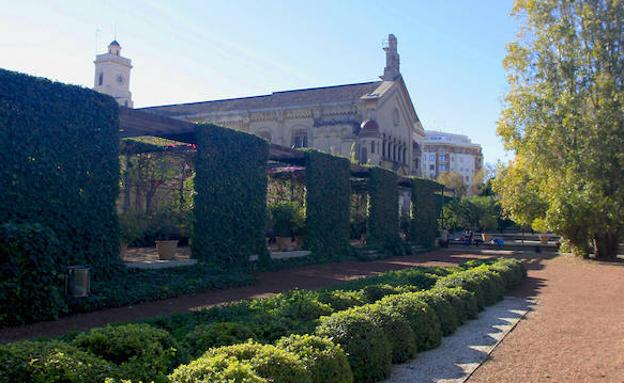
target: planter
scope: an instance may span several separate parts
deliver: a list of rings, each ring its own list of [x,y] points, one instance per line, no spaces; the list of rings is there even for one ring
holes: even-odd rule
[[[541,244],[548,244],[549,238],[550,237],[546,234],[539,234],[538,237]]]
[[[482,238],[484,242],[484,243],[488,243],[492,238],[492,235],[487,233],[482,233]]]
[[[166,240],[164,241],[155,241],[158,254],[160,260],[170,260],[175,258],[176,250],[177,250],[178,240]]]

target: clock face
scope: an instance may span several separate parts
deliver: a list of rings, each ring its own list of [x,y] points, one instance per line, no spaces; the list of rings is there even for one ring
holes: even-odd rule
[[[121,85],[124,83],[125,79],[124,79],[123,75],[118,75],[116,78],[117,83]]]

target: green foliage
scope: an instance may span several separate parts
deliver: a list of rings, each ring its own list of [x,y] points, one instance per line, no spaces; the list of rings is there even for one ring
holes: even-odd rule
[[[471,185],[466,185],[463,177],[460,173],[451,171],[442,173],[437,177],[436,181],[441,184],[450,189],[452,189],[455,196],[460,198],[466,196],[467,193]]]
[[[106,360],[119,366],[119,377],[148,381],[154,379],[159,382],[165,382],[165,376],[175,359],[177,349],[176,344],[167,331],[144,324],[127,324],[118,326],[107,325],[101,328],[96,328],[80,334],[72,341],[75,346],[92,353]]]
[[[393,248],[399,240],[399,223],[398,190],[398,181],[396,173],[379,167],[370,167],[369,172],[368,184],[369,198],[368,225],[367,229],[368,237],[368,243],[386,248]]]
[[[249,262],[249,256],[255,254],[262,255],[266,254],[265,237],[267,180],[266,173],[266,165],[269,150],[267,142],[261,138],[241,132],[208,124],[197,126],[195,133],[198,145],[196,160],[196,175],[195,182],[196,194],[194,204],[193,247],[193,257],[222,268],[245,268]]]
[[[200,358],[188,364],[179,366],[169,377],[169,383],[220,383],[269,383],[269,380],[261,377],[256,373],[251,365],[247,363],[225,355],[216,355],[211,357],[206,357]]]
[[[453,230],[468,228],[479,229],[485,231],[490,230],[494,230],[498,228],[498,221],[501,216],[500,208],[494,196],[470,196],[455,200],[445,205],[442,211],[445,228]]]
[[[422,351],[437,347],[440,343],[442,336],[438,317],[433,309],[416,293],[403,293],[405,294],[393,295],[384,298],[377,303],[384,307],[402,317],[410,324],[418,351]]]
[[[316,330],[316,334],[330,339],[343,347],[348,356],[355,382],[375,382],[387,378],[390,374],[392,358],[392,352],[390,344],[383,331],[372,318],[355,309],[350,309],[335,313],[328,317],[323,317],[319,326]]]
[[[441,188],[438,184],[429,180],[412,178],[412,188],[411,192],[412,210],[412,221],[410,227],[411,237],[413,241],[427,249],[433,248],[436,236],[437,220],[437,215],[435,207],[437,196],[434,194],[435,190]]]
[[[190,351],[196,358],[212,347],[231,345],[238,343],[242,343],[250,339],[255,339],[256,337],[254,326],[248,323],[238,322],[216,322],[218,323],[205,324],[196,326],[193,330],[186,335],[185,340],[185,344]]]
[[[269,208],[270,219],[276,236],[289,237],[294,234],[296,235],[300,235],[304,226],[305,214],[302,206],[300,206],[297,202],[281,201],[268,206]]]
[[[621,43],[624,24],[624,1],[549,0],[545,1],[516,1],[514,11],[524,23],[516,40],[509,45],[504,65],[508,72],[509,89],[497,130],[506,148],[515,152],[516,158],[495,178],[494,191],[500,195],[503,208],[517,222],[528,226],[538,218],[543,219],[548,229],[558,233],[571,242],[580,254],[587,255],[592,244],[596,259],[616,257],[618,240],[624,231],[624,155],[621,149],[624,145],[624,86],[624,49]]]
[[[360,290],[363,294],[365,298],[368,303],[373,303],[381,299],[386,296],[406,292],[406,287],[395,287],[388,284],[379,284],[375,285],[371,285],[365,286]]]
[[[418,292],[418,296],[428,305],[433,309],[439,319],[442,335],[445,336],[452,334],[460,324],[460,318],[456,308],[456,304],[462,302],[453,293],[452,289],[446,288],[434,288],[429,290]]]
[[[115,371],[115,366],[89,353],[60,341],[44,342],[22,341],[16,343],[0,345],[0,383],[15,383],[19,382],[40,383],[56,383],[60,382],[75,383],[85,383],[100,382]]]
[[[316,151],[309,150],[305,151],[306,164],[305,172],[306,194],[306,224],[305,247],[313,252],[316,257],[327,258],[332,258],[346,255],[349,247],[351,194],[350,181],[350,162],[346,159],[333,156]]]
[[[318,293],[307,290],[294,289],[286,293],[281,294],[278,303],[275,308],[271,310],[277,317],[282,317],[305,321],[317,319],[322,316],[331,314],[333,311],[329,305],[318,300]]]
[[[310,374],[312,379],[312,383],[353,383],[353,377],[347,356],[341,347],[328,339],[312,335],[292,335],[288,337],[280,339],[276,346],[298,356],[301,360]]]
[[[39,224],[23,224],[7,223],[0,226],[0,325],[13,325],[43,320],[54,319],[67,308],[63,295],[63,281],[59,277],[61,270],[59,266],[59,243],[55,234],[48,228]]]
[[[392,363],[402,363],[414,358],[417,353],[417,349],[416,338],[410,324],[405,317],[391,308],[380,304],[370,304],[354,309],[354,311],[360,312],[370,318],[381,328],[389,343],[392,351]]]
[[[499,274],[491,270],[486,264],[449,275],[438,280],[435,286],[446,287],[460,287],[472,292],[475,294],[479,308],[482,309],[486,306],[495,303],[501,299],[506,290],[504,281]]]
[[[367,300],[362,291],[333,290],[325,290],[320,292],[319,296],[319,300],[330,305],[334,311],[338,311],[345,310],[349,308],[366,304]]]
[[[0,222],[28,222],[45,224],[57,235],[60,248],[60,267],[75,264],[89,264],[96,272],[105,274],[118,264],[119,241],[115,203],[118,196],[119,165],[118,160],[118,107],[113,98],[81,87],[67,85],[0,69],[0,180]]]
[[[253,278],[248,273],[233,271],[225,272],[219,271],[208,265],[202,264],[197,264],[192,266],[163,269],[146,270],[138,269],[122,269],[107,279],[93,280],[91,284],[91,293],[90,297],[70,300],[69,305],[69,312],[86,312],[104,308],[125,306],[142,302],[158,300],[215,289],[247,285],[253,283]]]
[[[212,358],[216,356],[222,356],[231,357],[241,362],[249,364],[252,368],[260,377],[264,378],[273,383],[311,383],[311,378],[309,373],[300,359],[295,355],[284,350],[271,345],[263,345],[250,342],[236,345],[222,347],[210,350],[203,356],[199,360]]]

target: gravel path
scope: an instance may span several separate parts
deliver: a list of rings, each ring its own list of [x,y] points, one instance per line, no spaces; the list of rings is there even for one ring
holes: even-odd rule
[[[417,358],[407,363],[393,366],[392,375],[385,383],[463,383],[476,368],[487,358],[489,354],[523,317],[529,308],[529,304],[526,299],[514,297],[507,297],[502,301],[482,312],[476,320],[470,321],[459,328],[453,335],[443,338],[442,343],[439,347],[433,350],[418,354]]]
[[[537,298],[537,305],[515,328],[492,353],[489,360],[479,367],[467,383],[546,382],[607,382],[624,383],[624,264],[610,264],[582,260],[569,256],[560,256],[554,259],[540,263],[529,270],[529,280],[515,293],[520,296]]]

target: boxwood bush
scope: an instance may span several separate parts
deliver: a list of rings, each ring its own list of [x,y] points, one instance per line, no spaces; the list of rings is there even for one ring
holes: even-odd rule
[[[40,383],[83,383],[100,382],[115,372],[116,366],[76,347],[60,341],[39,342],[27,341],[16,342],[16,343],[0,345],[0,383],[15,383],[19,382]]]
[[[446,287],[461,287],[475,294],[479,308],[482,309],[486,306],[494,303],[501,299],[506,289],[503,280],[499,274],[493,271],[486,264],[467,270],[449,275],[438,280],[435,286]]]
[[[319,293],[319,301],[329,304],[333,310],[338,311],[344,310],[349,308],[366,304],[367,300],[364,294],[361,290],[349,291],[351,290],[324,290]]]
[[[200,358],[186,365],[179,366],[169,377],[169,383],[196,383],[200,382],[221,383],[269,383],[269,380],[261,377],[256,373],[251,365],[240,361],[233,357],[229,357],[226,355],[214,355],[216,356]]]
[[[75,346],[91,353],[119,366],[120,377],[146,381],[153,380],[160,382],[166,382],[166,374],[176,359],[177,344],[167,331],[144,324],[127,324],[118,326],[108,325],[101,328],[96,328],[80,334],[72,342]]]
[[[382,329],[372,318],[355,308],[335,313],[330,316],[321,318],[321,322],[316,331],[317,335],[331,339],[335,343],[340,344],[348,355],[349,362],[356,382],[375,382],[387,378],[390,374],[392,358],[392,351],[391,346]]]
[[[257,336],[255,332],[256,328],[253,324],[241,322],[218,322],[216,323],[206,324],[195,326],[195,328],[185,336],[185,345],[194,357],[198,357],[209,349],[215,347],[235,344],[244,342],[250,339],[255,339]]]
[[[429,290],[418,292],[418,296],[434,310],[439,320],[442,335],[445,336],[452,334],[460,324],[460,314],[457,312],[458,308],[456,307],[457,303],[454,299],[453,290],[448,288],[434,288]]]
[[[208,359],[215,357],[230,357],[244,363],[249,364],[257,375],[274,383],[311,383],[311,378],[302,361],[295,355],[284,350],[271,345],[265,345],[249,342],[231,346],[226,346],[212,349],[207,352],[197,360]],[[184,366],[175,370],[177,371],[185,368]]]
[[[300,358],[311,375],[312,383],[353,383],[353,375],[346,354],[340,346],[335,344],[328,339],[312,335],[292,335],[288,337],[280,339],[277,343],[277,347],[281,348],[296,355]]]

